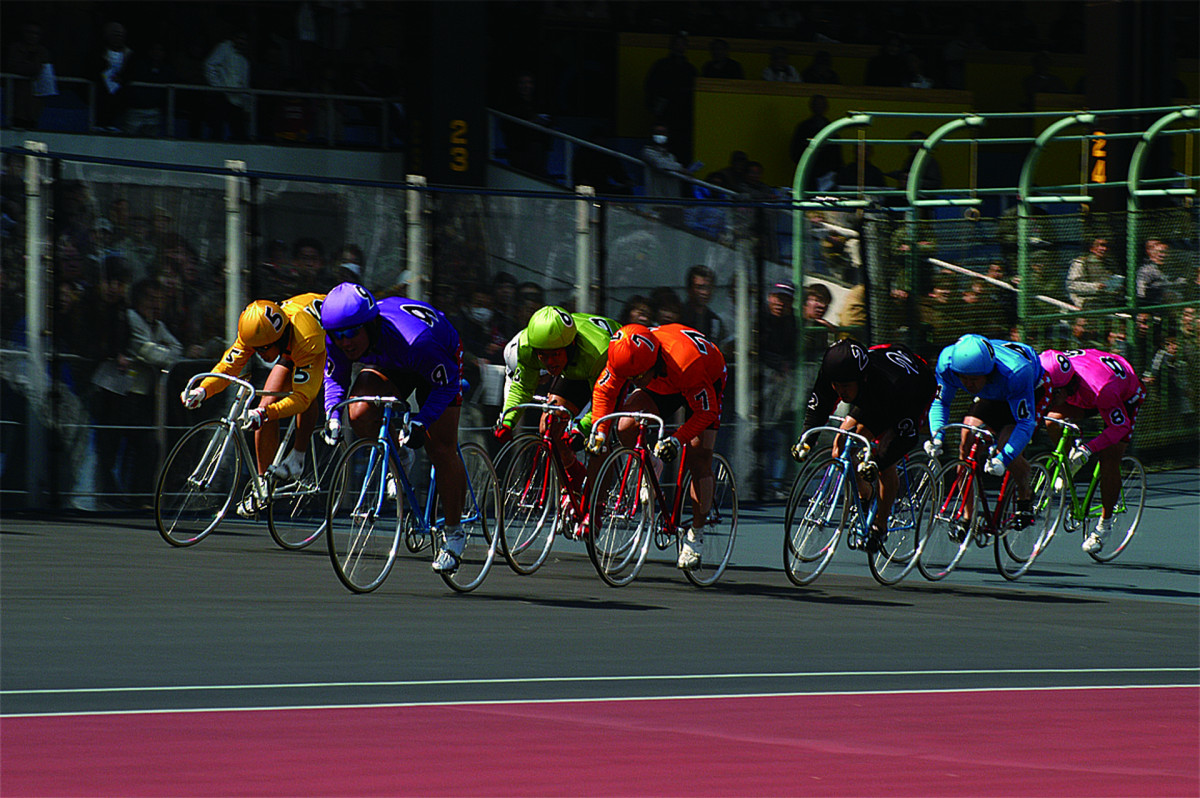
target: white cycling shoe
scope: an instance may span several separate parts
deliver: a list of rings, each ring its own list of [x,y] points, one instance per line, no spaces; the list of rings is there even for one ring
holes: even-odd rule
[[[431,567],[435,572],[451,574],[457,570],[461,562],[461,558],[466,545],[466,535],[461,528],[447,534],[444,546],[438,554]]]
[[[689,529],[681,546],[677,564],[678,568],[687,571],[692,571],[699,567],[701,563],[703,547],[703,533],[697,533],[693,530]]]

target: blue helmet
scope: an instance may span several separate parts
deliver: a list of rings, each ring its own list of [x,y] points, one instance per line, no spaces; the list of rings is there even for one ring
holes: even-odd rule
[[[325,298],[321,310],[321,325],[326,331],[345,329],[359,326],[379,316],[378,303],[372,294],[363,286],[355,283],[343,282],[332,289]]]
[[[995,367],[996,359],[994,348],[990,341],[980,334],[968,334],[962,336],[951,346],[948,361],[949,369],[955,373],[971,376],[980,376],[990,374]]]

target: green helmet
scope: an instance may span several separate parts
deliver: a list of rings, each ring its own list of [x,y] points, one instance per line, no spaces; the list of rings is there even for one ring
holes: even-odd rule
[[[558,349],[568,347],[574,340],[578,331],[570,313],[558,306],[545,306],[536,311],[531,317],[527,329],[527,338],[530,346],[535,349]]]

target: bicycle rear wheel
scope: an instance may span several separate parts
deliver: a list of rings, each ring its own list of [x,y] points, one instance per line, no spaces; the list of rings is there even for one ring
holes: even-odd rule
[[[1139,526],[1144,508],[1146,489],[1146,478],[1143,466],[1135,457],[1127,456],[1122,458],[1120,466],[1121,485],[1119,501],[1114,509],[1112,530],[1108,535],[1101,550],[1088,553],[1097,562],[1109,562],[1119,555],[1129,543]]]
[[[933,490],[929,492],[928,520],[919,550],[917,565],[924,578],[934,581],[944,578],[956,567],[972,541],[973,524],[983,523],[982,504],[979,493],[982,488],[968,461],[956,458],[949,461],[935,472]]]
[[[404,511],[403,492],[397,482],[389,492],[387,475],[398,470],[398,465],[389,458],[385,445],[376,440],[361,439],[355,442],[342,454],[332,472],[329,487],[326,522],[328,549],[333,567],[340,581],[351,591],[361,593],[373,591],[385,580],[395,561]]]
[[[926,513],[935,478],[932,468],[925,462],[906,460],[897,464],[900,479],[898,492],[888,522],[886,536],[877,549],[868,555],[868,563],[873,577],[881,584],[890,586],[896,584],[907,576],[917,564],[917,556],[923,531],[922,524],[928,517]]]
[[[498,478],[491,461],[483,447],[473,442],[460,443],[460,451],[466,474],[465,492],[462,507],[461,528],[467,539],[458,567],[452,572],[440,572],[441,577],[449,587],[458,592],[471,592],[484,581],[493,563],[503,523],[500,504]],[[432,548],[435,556],[444,543],[444,532],[437,534],[437,545]],[[439,509],[439,513],[444,517],[444,510]]]
[[[546,561],[554,539],[557,521],[559,494],[556,474],[549,449],[540,438],[529,438],[522,441],[508,453],[508,469],[503,480],[504,523],[500,541],[502,553],[510,568],[518,574],[527,575],[534,573]]]
[[[186,431],[167,456],[158,478],[154,500],[155,521],[159,532],[165,541],[174,546],[183,547],[194,545],[211,533],[229,511],[238,489],[242,473],[242,453],[223,420],[214,419],[199,424]]]
[[[824,571],[835,553],[841,532],[849,515],[849,504],[841,461],[827,455],[802,471],[791,491],[785,513],[783,554],[784,570],[789,580],[800,587],[811,583]]]
[[[270,480],[267,520],[271,536],[280,547],[289,550],[303,549],[316,541],[325,530],[328,499],[329,472],[345,448],[345,443],[332,447],[324,441],[324,436],[318,433],[312,436],[308,455],[305,459],[305,472],[300,478],[283,484]]]
[[[738,517],[738,502],[733,471],[727,459],[714,452],[712,468],[714,480],[712,502],[703,531],[703,551],[701,562],[695,569],[683,571],[690,582],[701,587],[711,586],[719,579],[728,565],[736,536]],[[686,475],[681,489],[686,498],[690,493],[691,476],[690,471]],[[689,504],[685,497],[684,512],[688,512]]]
[[[590,512],[590,528],[585,540],[589,557],[602,580],[610,586],[621,587],[635,579],[644,562],[652,535],[654,519],[654,495],[637,452],[628,448],[618,448],[607,456],[597,473],[589,504]]]
[[[1018,526],[1015,521],[1016,511],[1015,486],[1011,486],[1003,500],[1000,515],[999,533],[993,544],[995,562],[999,573],[1010,581],[1018,579],[1025,574],[1056,533],[1064,511],[1064,492],[1053,488],[1052,467],[1047,469],[1048,455],[1031,462],[1029,475],[1033,521],[1026,526]]]

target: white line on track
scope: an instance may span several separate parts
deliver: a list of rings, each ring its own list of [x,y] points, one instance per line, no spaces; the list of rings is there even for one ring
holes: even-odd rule
[[[1171,689],[1200,689],[1200,684],[1184,684],[1139,685],[1121,684],[1082,686],[1010,687],[998,688],[943,688],[919,690],[873,690],[669,695],[649,696],[611,696],[541,699],[482,699],[478,700],[278,706],[193,708],[50,712],[43,713],[0,714],[1,718],[76,717],[91,716],[126,716],[231,712],[270,712],[296,710],[304,711],[360,709],[390,709],[432,707],[454,707],[651,701],[704,700],[728,700],[732,699],[840,696],[868,696],[979,693],[1116,690]],[[1128,669],[1133,670],[1192,670],[1188,669]]]
[[[874,671],[758,672],[715,674],[685,674],[536,677],[375,681],[238,684],[232,685],[180,685],[0,690],[0,696],[177,692],[216,692],[254,690],[329,689],[353,687],[415,687],[434,686],[571,684],[575,683],[678,681],[861,677],[887,677],[985,675],[992,676],[1015,675],[1174,673],[1200,673],[1200,667],[1143,667],[1137,668],[992,669]]]

